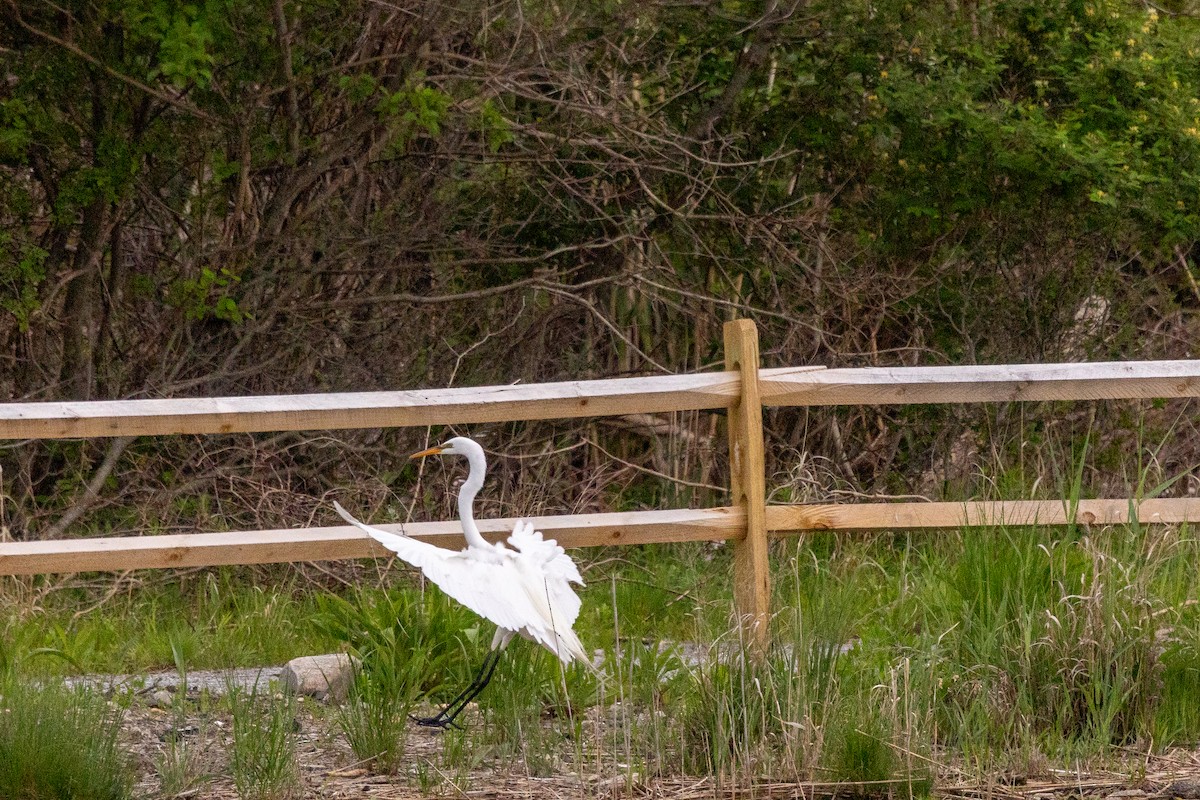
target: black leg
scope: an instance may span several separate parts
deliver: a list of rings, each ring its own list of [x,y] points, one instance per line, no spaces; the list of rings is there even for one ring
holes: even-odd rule
[[[471,700],[475,698],[486,686],[490,681],[501,654],[501,650],[492,650],[485,658],[481,665],[480,669],[469,686],[449,703],[435,716],[423,718],[411,717],[417,724],[428,727],[444,728],[453,726],[456,718]]]

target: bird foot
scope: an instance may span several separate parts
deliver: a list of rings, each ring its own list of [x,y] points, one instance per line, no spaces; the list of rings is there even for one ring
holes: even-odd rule
[[[431,717],[417,717],[409,714],[410,720],[423,727],[436,728],[442,730],[449,728],[461,730],[460,726],[455,723],[453,718],[441,714]]]

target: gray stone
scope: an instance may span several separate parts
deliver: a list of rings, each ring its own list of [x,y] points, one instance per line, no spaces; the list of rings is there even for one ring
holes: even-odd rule
[[[358,661],[346,653],[300,657],[289,661],[279,673],[279,681],[288,692],[297,696],[309,696],[319,700],[334,702],[343,702],[347,697]]]
[[[172,693],[164,689],[160,689],[152,693],[148,698],[147,703],[150,707],[163,709],[172,707],[175,697]]]
[[[264,694],[270,690],[270,682],[278,677],[280,667],[263,667],[228,670],[199,670],[187,672],[186,682],[178,671],[163,671],[134,675],[99,675],[69,676],[64,679],[67,686],[73,688],[84,686],[108,694],[131,692],[145,697],[157,690],[176,692],[185,687],[190,696],[200,692],[208,692],[215,695],[224,695],[231,685],[253,693]]]
[[[1179,798],[1182,800],[1197,800],[1200,796],[1200,780],[1187,778],[1173,781],[1159,793],[1168,797]]]

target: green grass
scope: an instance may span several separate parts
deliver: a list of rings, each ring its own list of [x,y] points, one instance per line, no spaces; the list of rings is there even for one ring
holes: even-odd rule
[[[155,770],[159,780],[161,795],[168,798],[178,796],[202,786],[208,777],[204,773],[202,754],[198,746],[190,743],[182,737],[168,737],[161,754],[155,759]]]
[[[0,618],[0,647],[7,661],[41,648],[50,648],[62,657],[26,660],[22,667],[38,674],[59,674],[73,672],[76,664],[92,672],[116,673],[175,668],[180,660],[190,669],[220,669],[279,664],[296,655],[330,651],[338,643],[311,622],[317,613],[319,595],[290,582],[255,582],[250,572],[220,567],[183,580],[164,580],[160,573],[145,572],[145,585],[111,597],[97,607],[94,593],[84,588],[52,592],[36,605],[7,603],[5,615]]]
[[[117,737],[121,716],[120,708],[87,691],[70,691],[55,685],[37,686],[9,674],[0,683],[0,796],[12,800],[125,800],[132,796],[133,775],[130,762],[118,745]]]
[[[295,730],[296,718],[294,700],[283,695],[265,696],[240,688],[230,681],[226,698],[230,710],[233,743],[230,752],[230,767],[239,797],[243,800],[292,800],[301,796],[302,792],[295,749]]]
[[[548,652],[524,642],[513,644],[501,657],[492,681],[476,700],[484,722],[483,735],[477,740],[502,759],[518,759],[532,776],[546,776],[574,768],[568,765],[578,753],[570,744],[581,742],[583,737],[583,713],[596,702],[597,680],[584,666],[576,664],[566,669]]]
[[[468,618],[464,610],[437,592],[420,595],[412,591],[386,591],[361,589],[350,599],[331,596],[323,597],[315,623],[329,635],[346,643],[358,660],[347,703],[335,709],[338,724],[359,762],[385,773],[395,772],[402,763],[409,715],[417,700],[443,684],[446,674],[458,675],[465,642],[477,639],[478,622]]]
[[[580,666],[565,670],[547,653],[519,639],[502,656],[493,682],[463,718],[466,730],[445,735],[438,755],[409,758],[403,749],[407,709],[439,706],[468,683],[486,652],[492,628],[433,589],[421,592],[397,571],[394,586],[323,594],[285,585],[268,589],[243,585],[236,571],[215,570],[180,586],[163,580],[73,619],[84,598],[52,597],[38,610],[11,607],[3,639],[7,660],[34,674],[279,663],[294,655],[350,647],[365,663],[355,702],[343,709],[342,726],[358,757],[381,771],[397,771],[424,787],[467,788],[469,770],[494,761],[536,775],[622,771],[644,775],[709,772],[727,780],[769,777],[869,784],[890,778],[891,794],[921,794],[928,786],[931,753],[979,773],[1118,758],[1128,748],[1195,743],[1200,740],[1200,597],[1194,577],[1200,545],[1187,528],[1123,526],[1091,530],[1001,527],[894,535],[814,534],[773,544],[774,647],[762,664],[747,655],[730,626],[730,548],[693,545],[576,553],[590,568],[578,629],[587,649],[603,648],[609,659],[602,681]],[[659,649],[662,641],[708,643],[708,664],[688,670],[677,648]],[[41,648],[58,648],[63,658],[31,655]]]
[[[358,670],[345,703],[337,707],[336,716],[339,727],[359,762],[383,773],[395,773],[403,762],[405,751],[405,737],[414,700],[416,682],[386,671],[376,669],[369,672]]]

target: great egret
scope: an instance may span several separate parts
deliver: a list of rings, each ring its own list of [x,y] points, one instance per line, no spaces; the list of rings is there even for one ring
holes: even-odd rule
[[[421,725],[445,728],[450,725],[462,710],[490,681],[501,652],[516,634],[546,647],[566,665],[578,658],[589,664],[587,655],[572,628],[582,603],[569,583],[584,585],[577,567],[554,540],[546,539],[527,521],[518,521],[507,541],[513,549],[484,540],[473,517],[473,502],[486,477],[486,459],[482,446],[467,437],[453,437],[445,443],[414,454],[410,458],[449,454],[466,456],[471,470],[458,495],[458,509],[468,548],[456,552],[364,524],[335,502],[334,507],[343,519],[362,530],[417,569],[449,596],[498,626],[488,654],[471,684],[435,716],[415,720]]]

